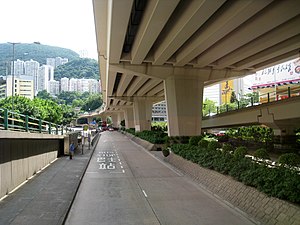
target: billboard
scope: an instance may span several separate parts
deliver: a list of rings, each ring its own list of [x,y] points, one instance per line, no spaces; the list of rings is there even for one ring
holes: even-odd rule
[[[230,101],[231,95],[234,90],[234,87],[233,80],[227,80],[229,81],[222,82],[221,85],[221,104],[225,104],[230,103]]]
[[[288,61],[259,71],[255,73],[254,81],[252,87],[257,87],[261,86],[274,85],[275,83],[279,84],[280,83],[299,82],[300,80],[300,58],[296,58],[298,59]]]

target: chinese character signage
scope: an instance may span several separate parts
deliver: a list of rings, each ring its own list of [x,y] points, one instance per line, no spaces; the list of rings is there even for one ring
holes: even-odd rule
[[[221,103],[223,104],[230,103],[230,100],[232,92],[234,91],[233,80],[229,80],[229,81],[222,82],[221,85]]]
[[[260,85],[265,85],[272,84],[280,82],[291,82],[300,80],[300,58],[296,58],[298,59],[293,60],[271,67],[256,72],[254,80],[253,86]]]

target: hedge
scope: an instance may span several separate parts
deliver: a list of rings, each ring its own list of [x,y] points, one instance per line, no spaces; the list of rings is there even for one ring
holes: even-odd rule
[[[224,174],[228,174],[237,180],[247,185],[252,186],[265,193],[268,195],[296,203],[300,203],[300,176],[298,171],[282,166],[271,168],[264,164],[260,164],[256,163],[249,158],[244,157],[246,149],[244,148],[237,148],[233,154],[227,151],[214,150],[202,147],[185,144],[175,144],[170,147],[174,153],[203,167],[215,170]],[[236,154],[234,158],[234,154]]]

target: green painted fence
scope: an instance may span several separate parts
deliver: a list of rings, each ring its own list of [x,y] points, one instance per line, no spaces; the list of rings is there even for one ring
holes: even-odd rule
[[[25,132],[40,133],[45,133],[59,135],[63,135],[65,131],[64,132],[64,127],[53,123],[26,115],[14,112],[7,109],[0,108],[0,130],[9,130]]]

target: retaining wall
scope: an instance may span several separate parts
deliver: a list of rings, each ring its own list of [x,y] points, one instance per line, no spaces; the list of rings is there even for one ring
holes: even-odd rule
[[[276,198],[270,197],[252,187],[247,186],[242,183],[235,180],[232,177],[221,174],[215,171],[200,167],[199,165],[186,160],[179,156],[173,153],[172,153],[167,157],[163,159],[186,174],[190,176],[203,187],[210,192],[226,202],[233,207],[235,207],[246,213],[251,217],[259,221],[263,224],[270,225],[300,225],[300,206]]]
[[[55,160],[64,147],[64,137],[59,135],[39,134],[26,133],[9,131],[0,131],[0,199],[37,172],[54,160]]]

